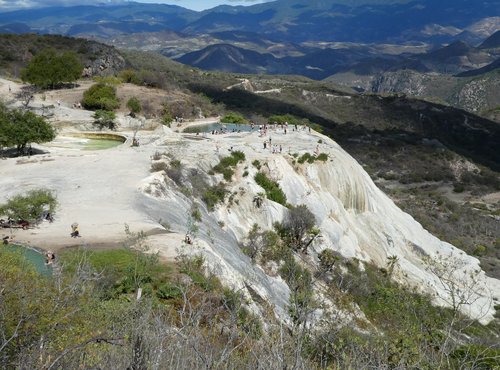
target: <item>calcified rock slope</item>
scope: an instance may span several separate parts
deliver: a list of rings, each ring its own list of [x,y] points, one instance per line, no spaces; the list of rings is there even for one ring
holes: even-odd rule
[[[305,131],[284,133],[279,130],[270,133],[273,143],[283,146],[283,154],[274,154],[262,147],[264,139],[253,133],[195,136],[172,134],[153,143],[183,163],[185,173],[196,169],[211,185],[223,180],[221,175],[211,176],[207,172],[229,153],[228,149],[244,151],[246,158],[245,163],[240,164],[227,188],[234,194],[232,202],[219,205],[214,212],[208,212],[203,203],[199,201],[202,218],[193,246],[184,245],[180,250],[185,253],[204,253],[210,265],[226,283],[248,293],[248,287],[273,304],[278,315],[285,317],[289,291],[284,281],[275,274],[266,274],[261,267],[252,265],[250,259],[242,253],[239,247],[253,224],[257,223],[263,229],[271,229],[274,222],[283,220],[286,208],[267,199],[259,209],[253,203],[254,196],[264,190],[253,181],[257,169],[250,163],[256,159],[265,165],[260,169],[278,182],[292,205],[305,204],[314,214],[322,236],[311,248],[308,259],[317,263],[317,254],[327,247],[339,252],[344,256],[370,262],[386,267],[388,256],[398,256],[399,262],[397,278],[421,291],[434,293],[437,304],[444,304],[449,298],[440,281],[425,268],[424,258],[447,260],[456,260],[460,268],[456,270],[455,279],[466,288],[470,286],[469,273],[480,270],[478,260],[465,254],[451,245],[441,241],[429,233],[409,215],[400,210],[386,195],[377,188],[363,168],[334,141],[318,133]],[[182,234],[188,227],[192,201],[183,194],[178,186],[161,171],[144,180],[141,187],[145,199],[139,199],[140,205],[151,218],[168,223],[173,231]],[[490,321],[494,315],[493,301],[500,298],[500,281],[489,278],[480,271],[471,305],[464,307],[467,314],[484,322]],[[313,164],[292,164],[293,158],[289,153],[313,153],[318,145],[320,152],[328,153],[328,162],[317,161]],[[156,244],[160,251],[167,248],[159,237]],[[250,175],[242,177],[246,168]],[[181,245],[178,238],[175,245]]]

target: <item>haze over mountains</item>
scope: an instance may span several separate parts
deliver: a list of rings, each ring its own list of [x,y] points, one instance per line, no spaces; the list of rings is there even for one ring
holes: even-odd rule
[[[446,0],[438,2],[427,0],[364,0],[356,1],[334,0],[326,1],[281,0],[247,7],[220,6],[203,12],[197,12],[177,6],[133,3],[119,5],[97,6],[56,7],[43,9],[14,11],[0,15],[0,23],[22,23],[39,32],[78,35],[88,26],[96,23],[103,24],[119,33],[149,32],[167,29],[187,33],[211,33],[225,31],[241,31],[257,33],[273,40],[290,42],[323,41],[367,42],[444,41],[456,38],[477,40],[489,34],[489,30],[498,26],[498,1]]]
[[[498,95],[496,71],[500,61],[500,1],[444,0],[439,2],[428,0],[361,0],[357,1],[335,0],[280,0],[251,6],[221,6],[199,12],[172,5],[129,3],[116,5],[59,7],[15,11],[0,14],[0,33],[53,33],[96,40],[119,47],[158,52],[183,63],[207,70],[249,74],[285,74],[300,75],[319,80],[325,79],[363,92],[402,93],[424,97],[431,96],[441,101],[476,112],[489,111],[496,108],[499,99],[485,97]],[[474,95],[471,103],[457,97],[464,86],[481,75],[488,81],[480,84],[488,91],[480,97]],[[455,86],[444,93],[433,87],[442,83],[446,75],[446,87]]]
[[[312,60],[324,60],[327,65],[334,59],[341,60],[334,65],[346,63],[375,54],[373,48],[362,48],[352,55],[337,44],[329,43],[392,44],[432,45],[460,40],[473,44],[479,43],[500,28],[500,1],[494,0],[477,2],[472,0],[444,1],[437,2],[428,0],[365,0],[355,1],[333,0],[326,1],[280,0],[246,7],[221,6],[201,12],[197,12],[173,5],[129,3],[119,5],[58,7],[41,9],[21,10],[0,14],[0,32],[13,33],[37,32],[96,38],[122,46],[138,47],[158,50],[169,56],[179,56],[189,51],[196,51],[215,44],[230,44],[234,46],[259,52],[270,68],[249,68],[253,71],[276,72],[272,66],[278,64],[272,59],[286,56],[303,56],[313,53]],[[313,78],[323,78],[335,69],[316,66],[302,70],[294,65],[284,71],[308,75]],[[313,55],[319,50],[332,48],[341,49],[340,53]],[[242,68],[232,68],[234,72],[246,71],[255,55],[249,54],[250,61],[242,63]],[[308,62],[307,58],[298,61],[283,60],[279,65],[297,64],[301,66]],[[127,46],[127,37],[142,35],[131,44]],[[376,54],[394,54],[400,51],[379,50]],[[188,41],[199,38],[203,34],[205,40],[193,43]],[[187,49],[182,47],[183,43],[192,44]],[[326,71],[322,73],[309,72],[319,69]],[[203,63],[204,67],[217,68]],[[244,51],[232,49],[232,53]],[[190,56],[187,60],[199,58]],[[206,52],[213,52],[213,47]]]

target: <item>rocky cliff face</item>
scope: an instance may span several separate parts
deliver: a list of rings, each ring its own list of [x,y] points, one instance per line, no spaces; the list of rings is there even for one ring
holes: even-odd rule
[[[82,72],[82,77],[90,77],[102,75],[112,75],[116,74],[125,67],[126,63],[124,58],[112,47],[94,42],[88,42],[86,46],[80,48],[80,52],[84,51],[83,56],[84,69]]]
[[[493,110],[500,106],[500,73],[495,71],[482,75],[474,77],[457,77],[434,74],[426,74],[407,70],[409,71],[386,72],[373,77],[370,82],[366,84],[366,89],[376,93],[400,93],[418,97],[433,98],[477,114],[487,113],[488,111]]]
[[[231,195],[227,201],[210,213],[201,201],[186,196],[185,186],[180,187],[162,171],[155,173],[141,184],[144,198],[139,201],[145,204],[150,217],[168,222],[173,231],[182,234],[193,230],[193,220],[190,214],[193,202],[199,205],[202,216],[196,227],[194,244],[181,247],[183,253],[203,253],[215,270],[226,283],[247,293],[249,299],[256,293],[275,307],[275,313],[286,319],[289,291],[287,284],[268,266],[253,265],[240,248],[253,224],[257,224],[264,230],[272,229],[274,223],[282,221],[288,209],[266,198],[260,208],[255,205],[253,198],[264,190],[253,180],[258,171],[263,171],[280,185],[291,205],[305,205],[312,211],[322,235],[312,245],[305,259],[313,266],[318,264],[318,253],[329,248],[345,257],[375,264],[381,267],[386,266],[388,257],[397,256],[399,267],[395,278],[421,291],[433,294],[437,304],[449,305],[453,294],[432,267],[434,262],[447,264],[451,262],[454,267],[450,271],[454,288],[473,291],[470,303],[462,307],[468,315],[484,322],[490,321],[494,315],[493,299],[500,299],[500,282],[481,273],[478,260],[465,254],[453,246],[434,237],[410,216],[401,211],[387,196],[377,188],[363,168],[334,141],[320,134],[302,131],[285,134],[278,130],[271,132],[272,142],[283,147],[283,154],[273,154],[261,144],[265,140],[256,133],[245,133],[221,136],[196,136],[190,140],[167,142],[164,146],[168,155],[182,161],[184,173],[196,174],[192,178],[203,178],[208,184],[215,184],[222,180],[220,175],[209,175],[211,168],[218,163],[221,157],[229,155],[228,149],[239,150],[245,153],[246,158],[226,186]],[[298,164],[290,153],[311,153],[316,150],[328,155],[328,161]],[[260,170],[250,164],[256,159],[263,165]],[[321,295],[321,289],[317,288],[316,294]]]

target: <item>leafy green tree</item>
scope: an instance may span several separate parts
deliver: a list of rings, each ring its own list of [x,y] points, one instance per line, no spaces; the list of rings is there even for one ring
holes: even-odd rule
[[[15,220],[20,220],[20,219],[32,222],[39,220],[42,216],[44,212],[48,212],[53,213],[57,206],[57,201],[52,192],[46,189],[39,189],[35,190],[31,190],[24,195],[17,195],[7,200],[6,203],[0,205],[0,215],[11,218]]]
[[[76,53],[72,52],[66,52],[59,54],[53,49],[45,49],[33,57],[27,67],[21,72],[21,79],[43,89],[54,88],[64,83],[71,83],[77,80],[82,75],[83,67]]]
[[[0,146],[7,147],[16,146],[19,154],[25,153],[27,146],[32,143],[42,143],[50,141],[54,139],[56,135],[56,131],[46,120],[46,119],[31,112],[18,110],[10,110],[4,107],[0,109]]]
[[[242,116],[238,114],[234,113],[228,113],[222,118],[221,118],[220,122],[223,123],[243,124],[245,124],[249,122]]]
[[[296,250],[303,246],[303,240],[306,234],[314,227],[315,223],[315,217],[313,213],[308,209],[306,205],[298,205],[298,206],[288,209],[284,219],[283,226],[286,233],[289,238],[290,238],[291,246]]]
[[[101,129],[107,127],[105,128],[114,129],[115,127],[115,123],[114,121],[116,117],[116,115],[114,112],[105,110],[97,110],[94,114],[93,116],[95,120],[95,124],[99,125]]]
[[[136,97],[131,97],[127,102],[127,106],[130,110],[130,115],[133,117],[142,111],[142,106],[140,100]]]
[[[168,127],[170,127],[171,124],[173,120],[173,117],[171,111],[169,107],[165,102],[162,106],[162,113],[161,120],[162,124]]]
[[[111,111],[119,107],[119,100],[116,95],[116,88],[112,86],[101,83],[92,85],[88,90],[84,91],[83,97],[82,104],[85,108],[93,110],[104,110]]]

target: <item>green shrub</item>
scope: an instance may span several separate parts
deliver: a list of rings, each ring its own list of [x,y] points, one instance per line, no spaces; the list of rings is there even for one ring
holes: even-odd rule
[[[489,369],[500,369],[500,348],[493,348],[478,344],[468,344],[466,345],[462,345],[451,353],[451,357],[460,363],[462,368]]]
[[[180,261],[180,272],[188,275],[192,280],[195,284],[205,291],[222,290],[222,285],[219,279],[215,275],[211,274],[206,275],[204,266],[206,261],[202,255],[196,255],[194,256],[181,256]]]
[[[202,198],[206,205],[209,211],[213,211],[216,205],[223,202],[225,198],[228,191],[225,189],[224,184],[220,183],[220,184],[210,187],[203,193]]]
[[[202,221],[202,217],[201,212],[197,204],[193,204],[191,208],[191,215],[194,220],[198,222],[200,222]]]
[[[328,154],[326,153],[321,153],[316,157],[307,152],[298,158],[298,163],[302,164],[306,162],[311,164],[315,162],[313,161],[319,160],[325,162],[328,160]]]
[[[141,103],[138,98],[134,97],[131,97],[127,102],[127,106],[130,110],[132,115],[134,115],[140,113],[142,109],[142,107]]]
[[[248,122],[244,117],[236,113],[228,113],[219,121],[222,123],[242,124],[247,124]]]
[[[260,170],[261,166],[261,165],[260,161],[256,159],[256,161],[255,159],[252,163],[253,166],[259,170]]]
[[[164,103],[162,106],[161,121],[162,124],[168,127],[171,127],[171,124],[173,120],[173,116],[171,112],[171,110],[167,103]]]
[[[482,245],[479,245],[474,249],[475,250],[471,253],[476,256],[480,256],[484,255],[487,251],[488,248],[486,246]]]
[[[257,184],[261,186],[265,190],[267,198],[284,206],[287,206],[287,201],[286,196],[280,187],[278,183],[270,179],[264,174],[259,172],[255,176],[254,178]]]
[[[316,158],[318,160],[325,162],[328,160],[328,154],[324,153],[320,153]]]
[[[179,287],[172,285],[168,283],[165,283],[158,288],[156,292],[156,296],[161,299],[173,299],[178,298],[182,296],[182,293]]]
[[[330,249],[324,249],[318,256],[320,263],[320,269],[324,272],[328,272],[332,271],[334,266],[337,262],[341,260],[341,254],[337,253]]]
[[[104,110],[111,111],[119,107],[119,101],[116,95],[116,89],[112,86],[100,83],[91,86],[89,89],[84,92],[83,96],[82,105],[86,108],[92,110]]]
[[[214,172],[223,174],[223,176],[226,181],[230,181],[234,173],[234,169],[239,162],[243,162],[245,159],[245,154],[240,151],[233,151],[230,156],[222,158],[219,163],[213,168]]]
[[[118,75],[119,78],[125,83],[130,83],[138,85],[141,85],[142,83],[136,71],[128,69],[124,70],[122,70]]]
[[[309,163],[313,163],[315,159],[315,157],[310,154],[311,153],[306,152],[298,159],[298,163],[302,164],[306,162],[307,161]]]
[[[92,79],[97,83],[99,83],[108,85],[112,86],[116,86],[120,85],[122,81],[120,78],[113,76],[97,76]]]
[[[101,129],[106,128],[111,129],[115,129],[115,124],[114,120],[116,119],[116,115],[114,112],[100,109],[94,113],[93,117],[95,121],[93,122],[101,127],[99,128]]]

